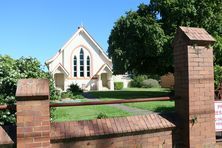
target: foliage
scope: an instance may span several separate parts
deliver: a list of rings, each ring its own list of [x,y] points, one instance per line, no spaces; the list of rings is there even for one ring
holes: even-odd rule
[[[158,80],[156,80],[153,78],[159,79],[159,76],[155,75],[138,75],[133,77],[131,83],[130,81],[130,85],[131,87],[144,88],[150,88],[155,87],[153,88],[157,87],[156,88],[160,87]]]
[[[113,67],[114,73],[121,74],[127,72],[135,74],[162,74],[168,71],[172,71],[172,49],[171,44],[178,26],[183,26],[202,27],[215,37],[216,41],[214,45],[215,64],[222,66],[222,60],[221,56],[222,46],[222,5],[221,0],[212,0],[214,1],[206,0],[169,0],[165,1],[161,0],[151,0],[149,5],[142,4],[139,6],[137,11],[128,11],[125,16],[121,16],[115,24],[112,30],[108,41],[109,45],[108,52],[113,61]]]
[[[14,104],[15,102],[15,97],[16,87],[18,79],[29,78],[48,78],[50,81],[50,98],[52,99],[56,99],[57,97],[57,93],[55,89],[53,84],[54,82],[50,74],[43,71],[43,70],[40,63],[36,58],[28,57],[27,58],[23,57],[22,57],[18,59],[14,59],[9,56],[6,55],[2,56],[0,54],[0,104]],[[13,123],[15,122],[15,112],[11,110],[8,110],[4,111],[0,111],[0,124],[4,124]]]
[[[212,34],[216,34],[221,33],[222,29],[221,22],[222,24],[222,4],[220,0],[208,1],[210,0],[186,0],[182,1],[174,0],[165,1],[159,0],[151,0],[149,6],[152,11],[155,15],[159,14],[160,16],[159,22],[162,23],[162,27],[167,34],[174,35],[175,31],[176,30],[178,26],[185,26],[202,27]]]
[[[222,66],[222,37],[219,35],[215,35],[216,42],[213,47],[214,49],[214,61],[215,65]]]
[[[119,90],[123,89],[123,82],[114,82],[114,90]]]
[[[161,25],[163,29],[166,34],[173,38],[176,30],[178,26],[184,26],[201,27],[206,29],[209,33],[215,37],[216,41],[213,48],[214,49],[215,61],[214,59],[215,64],[220,64],[218,65],[222,66],[221,54],[222,48],[222,39],[221,35],[222,31],[222,4],[220,0],[212,0],[214,1],[206,0],[186,0],[182,1],[174,0],[165,1],[159,0],[151,0],[150,3],[150,8],[155,15],[160,15],[160,19],[156,21],[163,25]]]
[[[145,79],[147,79],[147,76],[145,75],[140,75],[138,76],[134,76],[131,82],[130,83],[130,87],[138,87],[138,88],[142,87],[142,84]]]
[[[49,80],[49,84],[50,96],[50,100],[56,100],[60,98],[61,98],[61,93],[59,89],[58,91],[55,87],[55,82],[53,78],[51,73],[44,73],[47,75],[43,78],[47,78]]]
[[[102,112],[101,112],[97,115],[97,119],[101,119],[108,118],[108,115],[106,113]]]
[[[6,123],[14,123],[15,121],[15,111],[9,110],[3,110],[1,111],[0,112],[0,125],[2,125]],[[6,98],[2,95],[0,95],[0,105],[7,104],[13,104],[15,99],[15,97],[6,97]]]
[[[72,98],[75,99],[84,99],[85,97],[83,95],[79,94],[80,95],[76,95]]]
[[[214,85],[216,90],[219,86],[219,83],[222,83],[222,67],[218,65],[215,65],[214,68]]]
[[[156,88],[160,87],[160,85],[158,81],[154,79],[147,79],[142,82],[142,87],[145,88]]]
[[[122,16],[115,24],[112,30],[108,41],[109,45],[108,52],[110,57],[112,57],[113,66],[113,70],[115,74],[122,74],[126,72],[137,73],[141,74],[146,73],[150,73],[154,74],[160,72],[158,62],[156,61],[160,60],[164,52],[164,44],[166,44],[168,37],[164,33],[160,25],[156,22],[154,17],[148,13],[141,13],[143,8],[139,6],[139,10],[136,12],[130,11],[126,13],[126,16]]]
[[[61,98],[72,98],[73,96],[74,95],[70,92],[62,92],[61,94]]]
[[[145,75],[137,75],[139,76],[134,76],[131,82],[130,83],[131,88],[132,87],[136,87],[141,88],[143,84],[142,84],[144,80],[146,80],[148,77]]]
[[[65,98],[78,99],[84,99],[84,97],[80,94],[76,94],[75,96],[72,92],[68,91],[66,92],[62,92],[61,94],[61,98]]]
[[[17,80],[21,77],[21,74],[20,74],[16,65],[16,60],[15,60],[10,57],[6,55],[7,56],[0,56],[0,92],[3,97],[8,97],[13,96],[15,95],[16,87]],[[7,103],[6,101],[5,103]]]
[[[68,89],[66,90],[72,93],[74,95],[76,95],[82,93],[83,91],[79,86],[78,84],[70,84]]]

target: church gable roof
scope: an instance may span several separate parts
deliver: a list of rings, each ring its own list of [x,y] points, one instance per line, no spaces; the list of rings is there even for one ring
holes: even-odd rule
[[[96,75],[99,75],[104,72],[107,73],[109,72],[112,73],[112,71],[110,67],[106,64],[103,64],[97,72]]]
[[[59,63],[53,71],[52,73],[63,73],[67,75],[68,77],[69,73],[61,63]]]
[[[111,61],[111,58],[110,60],[104,51],[101,47],[93,38],[86,30],[83,26],[80,27],[78,27],[78,29],[76,33],[66,42],[63,46],[55,55],[56,56],[54,56],[45,62],[46,64],[47,65],[54,61],[63,51],[76,37],[78,34],[83,33],[87,36],[92,43],[96,46],[105,58],[109,61]]]

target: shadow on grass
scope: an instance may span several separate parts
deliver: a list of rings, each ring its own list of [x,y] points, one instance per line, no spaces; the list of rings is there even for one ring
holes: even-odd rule
[[[89,92],[90,95],[88,95],[89,97],[87,98],[94,98],[101,99],[99,98],[116,99],[130,99],[143,98],[158,97],[169,96],[170,94],[170,92],[162,91],[96,91],[94,92]]]
[[[154,111],[155,112],[164,113],[168,113],[176,111],[175,110],[175,106],[158,106],[160,107],[156,107]]]

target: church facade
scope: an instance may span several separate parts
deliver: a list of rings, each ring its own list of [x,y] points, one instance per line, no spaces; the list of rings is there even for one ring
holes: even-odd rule
[[[46,66],[47,64],[48,69],[52,74],[55,81],[55,86],[59,89],[65,91],[71,83],[77,84],[84,90],[113,90],[114,86],[112,74],[112,62],[103,50],[99,45],[85,29],[84,27],[79,27],[75,34],[71,37],[59,51],[50,59],[46,61]]]

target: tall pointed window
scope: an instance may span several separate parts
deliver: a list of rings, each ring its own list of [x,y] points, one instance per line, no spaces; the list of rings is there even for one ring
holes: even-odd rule
[[[73,76],[76,77],[77,77],[77,58],[78,57],[74,56],[73,63]]]
[[[87,77],[90,77],[90,59],[88,55],[87,58]]]
[[[81,47],[80,54],[80,77],[84,77],[84,53],[82,48]]]

